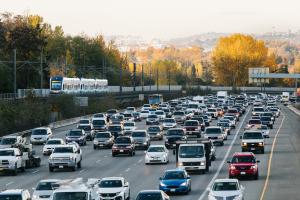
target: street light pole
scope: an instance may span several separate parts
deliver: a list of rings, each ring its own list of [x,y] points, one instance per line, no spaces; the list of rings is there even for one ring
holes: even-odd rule
[[[142,63],[142,90],[144,93],[144,65]]]
[[[41,49],[40,62],[40,73],[41,77],[40,82],[41,80],[40,85],[40,89],[43,89],[43,48]]]
[[[17,77],[16,72],[16,49],[14,49],[13,52],[14,55],[13,60],[14,74],[14,92],[16,95],[17,91],[17,82],[16,77],[17,79],[16,75]]]

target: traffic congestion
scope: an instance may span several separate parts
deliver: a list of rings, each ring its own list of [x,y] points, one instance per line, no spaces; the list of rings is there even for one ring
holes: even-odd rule
[[[230,95],[220,90],[217,94],[204,96],[183,97],[164,102],[161,94],[139,108],[127,107],[124,111],[113,108],[104,113],[97,113],[90,117],[82,117],[78,123],[71,126],[67,126],[65,131],[58,135],[48,127],[41,127],[33,129],[30,137],[14,136],[3,136],[0,141],[0,165],[1,177],[11,181],[14,176],[22,175],[28,171],[39,173],[41,167],[45,175],[43,179],[37,179],[33,188],[10,188],[6,185],[7,189],[0,192],[0,200],[128,200],[132,199],[141,200],[160,200],[175,199],[242,200],[246,199],[245,195],[251,188],[244,185],[244,182],[254,182],[260,180],[261,156],[268,156],[270,150],[266,151],[266,145],[280,122],[281,112],[283,105],[280,95],[267,95],[262,93],[253,95],[242,93],[238,95]],[[138,157],[137,163],[133,163],[137,170],[144,169],[145,176],[135,176],[134,180],[129,181],[127,176],[122,173],[108,173],[108,168],[98,166],[113,161],[113,167],[122,166],[127,172],[133,169],[128,166],[135,161],[133,157]],[[157,183],[151,187],[137,190],[134,186],[135,180],[150,179]],[[87,172],[92,168],[98,169],[87,176],[82,176],[83,172]],[[200,179],[205,188],[198,188],[196,184]],[[201,196],[193,195],[195,191],[200,192]],[[218,176],[222,170],[226,177]],[[62,178],[65,174],[69,178]],[[224,165],[227,170],[224,173]]]

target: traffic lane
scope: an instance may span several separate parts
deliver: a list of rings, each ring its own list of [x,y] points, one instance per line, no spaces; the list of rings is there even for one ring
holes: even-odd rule
[[[300,164],[300,146],[299,148],[300,140],[300,117],[286,107],[282,107],[282,111],[286,118],[282,127],[278,135],[278,138],[274,150],[268,187],[267,187],[264,199],[268,200],[275,199],[299,199],[300,177],[300,170],[299,172]]]
[[[240,179],[240,183],[246,188],[245,191],[245,199],[251,199],[255,200],[260,198],[260,195],[266,179],[268,163],[271,148],[274,137],[282,120],[282,115],[281,117],[277,119],[274,125],[274,129],[271,129],[270,134],[270,138],[266,138],[265,143],[265,154],[254,153],[256,154],[257,160],[260,160],[259,167],[258,165],[259,171],[259,179],[257,180],[253,180],[246,178]],[[241,152],[241,140],[238,138],[233,146],[232,150],[230,152],[228,159],[229,160],[235,152]],[[226,162],[222,168],[218,177],[219,178],[228,178],[228,165]],[[244,130],[242,129],[239,133],[241,136]],[[246,121],[243,127],[245,127],[247,120]]]

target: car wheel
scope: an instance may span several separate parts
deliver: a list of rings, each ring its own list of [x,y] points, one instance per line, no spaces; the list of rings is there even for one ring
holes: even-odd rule
[[[130,153],[131,158],[134,154],[133,150],[131,153],[130,151]]]
[[[95,150],[97,148],[94,144],[93,149]]]
[[[220,145],[223,146],[224,146],[224,142],[221,142]]]
[[[18,173],[18,169],[16,164],[15,167],[15,168],[12,173],[13,173],[13,174],[15,177]]]
[[[49,172],[53,172],[54,170],[54,168],[50,166],[49,167]]]
[[[117,155],[114,153],[112,153],[112,157],[115,157]]]
[[[80,168],[81,168],[81,162],[80,160],[77,164],[77,167]]]
[[[255,180],[258,180],[259,176],[258,172],[254,177]]]
[[[211,160],[214,161],[216,160],[216,156],[214,155],[212,155]]]
[[[76,171],[76,166],[74,166],[72,167],[71,168],[72,171]]]
[[[264,149],[262,149],[261,152],[261,154],[264,154]]]

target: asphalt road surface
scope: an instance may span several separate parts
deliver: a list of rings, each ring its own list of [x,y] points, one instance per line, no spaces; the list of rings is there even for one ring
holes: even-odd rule
[[[130,184],[131,195],[131,199],[135,199],[136,195],[140,190],[149,189],[158,189],[159,178],[166,169],[172,169],[176,168],[174,156],[170,150],[170,162],[166,165],[144,165],[144,151],[137,151],[136,155],[132,157],[124,156],[112,157],[110,149],[93,150],[92,142],[88,141],[87,145],[82,147],[83,155],[82,168],[74,172],[70,171],[57,171],[50,173],[48,169],[48,157],[42,155],[42,145],[33,146],[37,153],[42,159],[41,167],[32,169],[27,169],[25,173],[20,173],[16,176],[0,175],[0,188],[5,187],[9,189],[23,188],[32,190],[36,185],[39,180],[48,178],[67,179],[80,177],[85,178],[99,178],[113,176],[124,176]],[[246,187],[245,194],[245,200],[255,200],[260,199],[264,189],[264,194],[263,199],[299,199],[300,179],[300,156],[299,152],[300,148],[300,117],[296,115],[287,108],[282,107],[282,112],[280,117],[276,119],[274,127],[270,133],[270,138],[266,139],[265,154],[256,154],[259,161],[259,180],[241,180],[241,184]],[[170,199],[187,200],[198,200],[207,199],[207,194],[206,189],[214,178],[228,178],[228,164],[225,162],[231,157],[233,153],[241,151],[239,137],[243,130],[250,116],[251,112],[247,112],[240,120],[239,124],[231,133],[224,145],[217,147],[217,159],[213,163],[208,174],[191,175],[192,185],[192,191],[187,195],[172,195]],[[53,130],[55,137],[64,137],[67,131],[71,128],[76,128],[74,125]],[[272,160],[270,164],[270,174],[268,175],[268,168],[270,155],[273,143],[276,133],[278,133],[277,140],[274,148]],[[137,123],[138,129],[146,129],[145,121]],[[160,144],[164,141],[156,141],[151,144]],[[268,176],[268,185],[265,183]],[[215,120],[212,124],[216,124]]]

